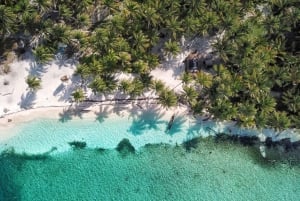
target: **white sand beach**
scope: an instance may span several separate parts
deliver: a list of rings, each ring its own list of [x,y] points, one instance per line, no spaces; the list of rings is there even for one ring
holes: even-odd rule
[[[77,62],[71,59],[67,60],[54,60],[48,64],[44,65],[39,65],[35,62],[33,57],[30,53],[26,53],[23,60],[13,62],[10,65],[11,73],[0,75],[0,82],[2,85],[0,89],[0,117],[17,112],[32,108],[49,107],[68,106],[72,104],[72,99],[71,95],[74,90],[81,85],[80,78],[74,75],[74,71],[76,67]],[[188,54],[193,50],[198,50],[198,51],[206,54],[212,51],[211,43],[215,39],[213,38],[205,38],[201,39],[197,38],[190,41],[187,41],[182,44],[182,52],[168,60],[164,61],[160,66],[151,72],[154,79],[158,79],[164,82],[169,88],[174,90],[179,93],[182,91],[182,83],[180,79],[181,76],[184,71],[184,66],[183,61]],[[33,75],[38,77],[41,81],[41,88],[35,92],[30,91],[25,81],[28,75]],[[118,93],[105,96],[94,96],[91,90],[87,88],[86,95],[89,99],[100,100],[106,100],[118,96]],[[119,80],[129,78],[132,76],[123,73],[116,76]],[[69,80],[64,82],[60,79],[65,75]],[[9,82],[5,85],[3,84]]]
[[[129,116],[130,112],[135,111],[142,111],[149,107],[150,101],[138,102],[133,102],[126,104],[118,104],[109,101],[104,103],[83,103],[78,107],[72,101],[71,95],[74,90],[81,85],[80,78],[74,75],[74,71],[76,67],[76,61],[70,60],[63,61],[56,59],[46,65],[37,65],[34,60],[31,54],[27,53],[24,60],[16,61],[11,64],[11,72],[6,75],[0,75],[0,82],[2,85],[0,89],[0,141],[4,141],[14,136],[13,132],[7,132],[7,130],[12,128],[20,122],[25,122],[40,118],[57,118],[66,111],[74,111],[74,107],[78,111],[82,111],[82,117],[95,117],[95,114],[101,113],[104,105],[110,116],[119,115]],[[211,43],[216,38],[205,38],[201,39],[197,38],[193,40],[185,42],[182,47],[182,52],[176,56],[165,61],[157,68],[150,73],[156,79],[162,80],[169,88],[174,90],[179,94],[182,90],[182,84],[180,78],[184,70],[183,60],[191,51],[196,49],[203,54],[209,54],[212,50]],[[270,129],[257,130],[243,129],[236,127],[234,122],[214,123],[216,131],[230,134],[249,135],[258,135],[262,141],[267,137],[271,137],[275,140],[279,140],[283,138],[291,138],[292,141],[300,140],[300,136],[295,130],[287,130],[280,133],[280,135],[276,132]],[[162,108],[154,102],[151,104],[163,111],[164,119],[168,120],[174,114],[184,116],[205,125],[209,125],[209,122],[203,122],[201,117],[196,119],[191,115],[188,116],[189,112],[188,108],[184,106],[180,106],[167,110]],[[41,78],[42,88],[32,93],[28,88],[25,80],[28,75],[34,75]],[[87,89],[86,94],[89,99],[104,100],[118,96],[118,93],[107,96],[94,96],[91,90]],[[125,74],[119,74],[118,79],[128,78],[130,76]],[[67,77],[69,81],[60,81],[63,76]],[[2,83],[9,81],[6,86]]]

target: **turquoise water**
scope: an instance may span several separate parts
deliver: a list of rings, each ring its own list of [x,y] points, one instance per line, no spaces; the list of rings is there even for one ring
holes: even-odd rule
[[[205,125],[201,122],[181,116],[176,117],[171,130],[166,131],[169,119],[167,119],[158,111],[147,110],[147,111],[127,117],[118,117],[110,118],[104,114],[95,118],[83,119],[77,118],[69,119],[69,116],[62,119],[39,119],[29,122],[19,124],[12,132],[16,132],[15,136],[9,139],[4,142],[0,142],[0,151],[13,146],[18,153],[26,152],[27,153],[41,153],[49,151],[54,147],[57,148],[56,152],[63,152],[71,149],[67,142],[78,141],[83,141],[87,143],[88,147],[93,148],[101,147],[111,149],[115,148],[118,142],[125,138],[129,139],[133,146],[137,148],[141,147],[149,143],[157,143],[180,144],[185,141],[197,136],[207,136],[215,133],[211,130],[205,129],[209,126],[214,127],[214,122],[206,122]]]
[[[172,147],[168,145],[153,145],[142,148],[136,154],[121,154],[114,150],[108,150],[102,151],[90,149],[75,150],[51,156],[45,159],[35,160],[14,155],[2,156],[0,160],[0,201],[51,201],[58,200],[62,201],[101,200],[125,200],[173,200],[256,200],[299,200],[300,192],[300,168],[296,165],[292,166],[286,163],[267,163],[260,159],[259,155],[254,148],[246,147],[237,144],[223,143],[216,144],[212,141],[204,140],[199,143],[197,148],[188,152],[182,146]]]
[[[208,136],[210,131],[197,122],[192,122],[183,118],[177,118],[171,130],[166,132],[168,121],[157,115],[153,115],[149,113],[131,118],[121,118],[117,119],[103,118],[84,120],[76,119],[65,121],[50,119],[42,119],[19,125],[15,130],[16,136],[0,144],[2,150],[10,148],[10,152],[2,153],[0,160],[0,201],[80,201],[107,200],[126,201],[185,200],[189,201],[208,200],[275,200],[299,200],[300,194],[300,166],[288,160],[279,162],[264,160],[260,155],[257,148],[245,146],[228,141],[217,143],[212,137],[199,139],[191,149],[179,144],[183,141],[198,136]],[[133,146],[139,148],[135,153],[119,152],[114,149],[123,138],[128,138]],[[87,147],[80,149],[73,149],[68,143],[73,141],[85,142]],[[163,142],[169,144],[143,145],[158,142]],[[48,152],[51,154],[37,155],[29,155]],[[18,154],[13,153],[11,146]]]

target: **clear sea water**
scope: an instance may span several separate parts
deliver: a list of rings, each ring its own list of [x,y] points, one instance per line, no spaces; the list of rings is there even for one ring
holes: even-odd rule
[[[181,119],[174,126],[170,132],[164,132],[168,121],[147,116],[132,119],[124,118],[117,119],[79,120],[70,120],[66,122],[50,119],[43,119],[20,125],[16,130],[19,134],[0,146],[3,150],[13,145],[19,154],[2,154],[0,158],[0,201],[126,201],[181,201],[220,200],[237,201],[241,200],[278,201],[285,200],[289,201],[300,200],[300,166],[296,163],[292,164],[287,161],[275,162],[267,161],[261,157],[258,149],[227,141],[216,143],[212,137],[200,139],[193,149],[187,150],[183,145],[174,145],[182,139],[202,134],[203,129]],[[128,138],[134,146],[140,148],[134,153],[121,153],[112,148],[123,138]],[[68,143],[73,140],[80,140],[87,143],[87,147],[83,149],[72,149]],[[36,157],[30,153],[41,153],[49,151],[53,147],[57,147],[55,151],[45,157]],[[155,138],[166,143],[142,146],[147,142],[155,143]],[[97,148],[110,148],[105,150]]]

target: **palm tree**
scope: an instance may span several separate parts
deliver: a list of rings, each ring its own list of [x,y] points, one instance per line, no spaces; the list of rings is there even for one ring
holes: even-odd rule
[[[134,48],[139,51],[142,52],[146,52],[149,46],[150,46],[150,42],[148,37],[141,31],[140,31],[136,33],[133,33],[133,39],[134,37],[133,44],[133,48]]]
[[[39,13],[43,15],[46,11],[50,8],[51,4],[50,0],[33,0],[32,3],[37,9]]]
[[[65,25],[55,25],[53,26],[48,28],[48,30],[47,30],[49,35],[48,42],[49,43],[53,44],[52,47],[57,48],[57,46],[56,46],[59,42],[63,43],[68,44],[70,40],[70,27]]]
[[[196,33],[197,29],[198,29],[198,25],[199,19],[198,19],[195,17],[191,16],[187,16],[187,17],[183,19],[185,20],[183,22],[185,30],[184,34],[189,37]]]
[[[7,34],[11,33],[14,29],[14,24],[16,19],[16,15],[13,12],[11,8],[4,5],[0,5],[0,37],[1,39],[4,38],[5,34]]]
[[[126,27],[124,25],[126,21],[125,21],[126,19],[120,14],[116,14],[118,15],[114,15],[112,19],[108,22],[108,26],[110,30],[114,33],[123,33],[125,31]]]
[[[183,93],[184,97],[189,104],[190,105],[192,106],[196,104],[196,100],[199,95],[199,94],[194,88],[194,87],[184,85],[183,87],[184,95]]]
[[[147,23],[147,28],[149,31],[152,27],[152,29],[155,28],[156,28],[159,23],[161,19],[160,15],[156,12],[158,11],[156,10],[152,7],[147,4],[145,4],[145,6],[141,8],[142,15]]]
[[[113,39],[114,41],[114,37],[113,34],[115,33],[110,32],[110,30],[106,27],[102,27],[104,28],[99,28],[94,31],[94,33],[91,38],[91,43],[94,48],[95,52],[100,52],[98,53],[103,54],[107,53],[111,46]]]
[[[71,23],[73,20],[73,10],[71,10],[71,9],[68,5],[64,4],[58,4],[58,8],[61,19],[62,17],[66,22]]]
[[[101,62],[104,68],[105,72],[115,72],[113,71],[117,70],[118,66],[118,62],[119,58],[116,52],[112,50],[110,50],[102,57]]]
[[[114,51],[119,52],[130,52],[130,46],[127,40],[123,37],[116,37],[111,43],[111,47]]]
[[[179,45],[176,41],[172,41],[170,38],[169,40],[165,42],[164,46],[164,50],[168,58],[172,58],[170,57],[175,56],[180,52],[180,48]]]
[[[132,82],[132,90],[130,91],[130,95],[133,99],[134,98],[143,94],[144,88],[143,83],[139,80],[141,79],[135,78]]]
[[[254,127],[255,125],[255,116],[257,112],[257,111],[254,104],[251,103],[247,101],[246,102],[240,103],[238,105],[238,112],[239,122],[241,126],[248,127]]]
[[[159,95],[159,102],[163,107],[168,108],[172,107],[177,105],[177,97],[175,93],[171,90],[170,89],[166,89],[162,91]]]
[[[75,23],[77,28],[79,28],[88,27],[91,23],[89,17],[89,15],[85,14],[79,14],[76,16],[76,20]]]
[[[186,85],[188,85],[193,79],[193,78],[190,73],[184,72],[181,77],[182,83]]]
[[[109,11],[109,15],[113,13],[113,12],[118,10],[117,7],[116,3],[117,4],[115,0],[104,0],[100,3],[103,4],[104,8],[105,8]]]
[[[72,94],[73,97],[76,103],[82,102],[84,100],[85,96],[84,95],[84,91],[80,88],[81,89],[76,89]]]
[[[268,124],[271,127],[275,128],[277,130],[282,130],[290,127],[291,123],[291,121],[288,117],[286,113],[287,112],[282,112],[274,111],[274,112],[270,114]]]
[[[122,68],[123,69],[128,70],[129,67],[131,63],[131,54],[127,52],[122,52],[124,51],[120,52],[119,51],[118,57],[120,61]]]
[[[147,72],[145,73],[141,73],[140,75],[140,79],[143,84],[144,88],[147,89],[148,89],[152,86],[153,82],[153,77],[154,76],[150,75],[151,74]]]
[[[31,91],[36,91],[41,88],[41,80],[37,77],[33,76],[29,76],[26,78],[26,82],[28,86]]]
[[[266,116],[268,115],[260,112],[257,112],[255,119],[255,124],[258,129],[260,129],[265,128],[268,123],[268,118],[270,117]]]
[[[237,114],[237,109],[229,100],[225,99],[217,99],[211,104],[213,105],[209,108],[209,112],[214,115],[216,119],[223,120],[229,120],[235,118]]]
[[[147,63],[144,62],[146,61],[140,60],[137,61],[132,64],[132,69],[134,73],[145,73],[149,72],[149,67]]]
[[[156,94],[160,94],[165,88],[165,87],[164,83],[160,80],[154,80],[152,83],[152,89],[154,89],[156,93]]]
[[[201,16],[206,10],[208,6],[209,5],[206,5],[205,1],[193,0],[188,0],[183,2],[186,3],[182,6],[184,6],[184,8],[183,12],[190,14],[191,16],[200,17],[201,17]]]
[[[119,89],[125,94],[130,94],[133,90],[133,85],[131,81],[129,80],[121,80],[120,84],[119,85]]]
[[[114,75],[112,74],[106,73],[102,75],[101,76],[105,83],[106,87],[106,88],[105,92],[109,92],[110,93],[116,90],[117,88],[117,81]]]
[[[178,16],[171,16],[171,17],[165,20],[166,25],[165,26],[167,30],[169,36],[173,38],[171,39],[176,39],[178,38],[176,37],[184,31],[182,27],[181,28],[181,23],[183,22],[179,21]]]
[[[78,72],[82,72],[82,75],[85,76],[90,75],[96,77],[94,76],[98,76],[102,74],[104,70],[104,66],[103,65],[97,57],[98,56],[92,55],[93,56],[89,57],[84,58],[84,59],[81,65],[77,66],[77,70]]]
[[[45,64],[49,62],[49,61],[53,59],[53,54],[51,49],[47,47],[43,46],[38,46],[34,51],[33,49],[33,53],[37,63],[41,64]]]
[[[196,80],[197,78],[197,83],[198,83],[202,86],[207,89],[211,87],[213,83],[213,78],[211,74],[203,72],[204,71],[199,71],[197,74]]]
[[[296,114],[299,110],[300,112],[300,97],[299,93],[294,93],[298,90],[289,90],[285,92],[284,92],[282,97],[282,101],[286,106],[289,112]]]
[[[136,2],[130,0],[126,0],[125,2],[124,0],[124,7],[125,7],[123,11],[124,13],[125,11],[125,16],[126,16],[131,20],[133,20],[135,18],[139,11],[140,6],[141,5]]]
[[[100,77],[98,75],[97,77],[93,79],[93,80],[89,85],[89,86],[95,94],[98,93],[102,93],[106,92],[107,88],[105,81]]]
[[[261,114],[267,115],[271,113],[275,110],[276,104],[276,100],[272,97],[269,95],[260,95],[262,96],[257,96],[255,99],[257,106],[257,107]]]

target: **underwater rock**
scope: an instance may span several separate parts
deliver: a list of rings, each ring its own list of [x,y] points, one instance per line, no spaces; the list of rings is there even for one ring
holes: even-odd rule
[[[82,149],[86,147],[87,146],[86,142],[82,141],[75,141],[67,143],[73,148],[78,149]]]
[[[135,153],[135,149],[133,145],[130,143],[129,139],[125,138],[121,140],[117,146],[116,149],[118,152],[127,153]]]
[[[245,146],[253,146],[258,143],[259,143],[259,138],[256,136],[247,136],[233,135],[229,135],[224,133],[223,133],[216,134],[215,139],[215,140],[217,143],[220,142],[230,141],[231,142],[238,142]]]
[[[230,135],[223,133],[217,133],[215,136],[215,141],[216,143],[223,142],[227,141],[236,142],[238,141],[238,137],[240,136],[236,135]]]
[[[259,142],[259,138],[256,136],[240,136],[239,139],[240,143],[245,146],[253,146]]]
[[[262,146],[265,147],[265,156],[263,155],[262,150],[260,150],[262,155],[266,158],[271,161],[283,161],[288,164],[296,164],[300,162],[300,148],[299,150],[300,145],[300,141],[292,142],[290,138],[285,138],[278,141],[273,141],[271,137],[267,137],[266,140],[260,147],[261,148]]]
[[[57,149],[56,147],[52,147],[52,149],[48,151],[43,153],[33,154],[23,152],[21,153],[17,153],[13,147],[10,147],[2,151],[0,155],[6,157],[13,157],[26,160],[44,160],[49,158],[51,153]]]
[[[265,143],[265,144],[267,148],[278,147],[282,148],[285,152],[288,152],[294,149],[298,149],[296,148],[300,146],[300,141],[292,142],[291,142],[290,138],[284,138],[278,141],[273,141],[271,137],[267,137]]]
[[[183,143],[183,147],[188,151],[190,151],[193,147],[194,149],[197,148],[199,142],[199,138],[194,138],[192,139],[187,141]]]

